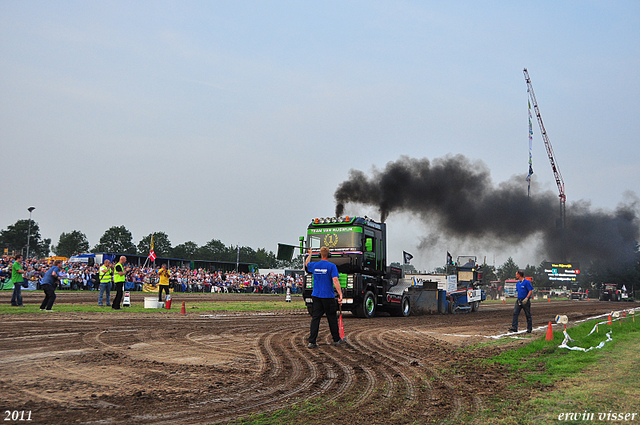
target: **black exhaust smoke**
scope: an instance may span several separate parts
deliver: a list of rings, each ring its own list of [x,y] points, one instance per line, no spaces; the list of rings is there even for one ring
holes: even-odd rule
[[[460,154],[432,160],[403,157],[394,162],[389,162],[383,170],[374,169],[369,177],[360,170],[350,170],[349,179],[340,184],[334,195],[336,202],[336,215],[343,215],[345,204],[353,203],[376,207],[383,222],[394,212],[408,212],[420,218],[435,233],[462,241],[487,241],[487,245],[501,246],[517,244],[533,235],[540,236],[539,252],[549,260],[589,262],[599,260],[620,264],[634,261],[639,236],[638,201],[634,194],[629,194],[632,202],[618,206],[614,212],[591,211],[587,202],[575,202],[567,207],[567,228],[563,230],[556,227],[560,213],[560,201],[557,195],[549,191],[541,192],[533,184],[531,197],[527,196],[524,176],[517,176],[496,186],[492,183],[489,170],[482,161],[471,161]],[[434,239],[432,234],[424,239]]]

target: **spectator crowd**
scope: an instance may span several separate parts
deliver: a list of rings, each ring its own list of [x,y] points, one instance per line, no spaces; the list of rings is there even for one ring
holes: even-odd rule
[[[191,270],[187,267],[179,267],[175,266],[169,268],[170,274],[170,287],[175,291],[179,292],[252,293],[268,293],[279,294],[286,293],[287,287],[291,288],[291,293],[302,293],[302,276],[293,276],[272,273],[265,275],[257,273],[246,273],[215,271],[200,269]],[[91,266],[85,263],[67,263],[62,265],[60,289],[97,290],[99,286],[98,265]],[[159,280],[158,272],[160,267],[140,267],[128,265],[131,269],[126,276],[125,290],[142,291],[145,285],[156,286]],[[51,266],[49,260],[29,258],[23,262],[24,276],[27,280],[34,282],[37,288],[44,274]],[[11,270],[12,258],[4,255],[0,261],[0,283],[8,282],[11,276]]]

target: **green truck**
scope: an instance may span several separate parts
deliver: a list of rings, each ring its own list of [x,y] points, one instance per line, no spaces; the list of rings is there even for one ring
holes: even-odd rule
[[[447,279],[453,283],[446,288],[438,288],[438,282],[426,277],[403,278],[401,268],[387,266],[387,231],[386,224],[377,222],[367,217],[347,217],[314,218],[308,226],[306,237],[300,237],[300,248],[303,253],[309,248],[313,251],[311,261],[318,261],[320,248],[327,247],[330,252],[329,261],[337,266],[343,297],[342,309],[363,318],[371,318],[378,312],[386,312],[393,316],[408,316],[412,314],[453,313],[477,311],[480,303],[486,299],[485,291],[477,288],[482,274],[475,264],[475,257],[464,257],[473,260],[473,265],[455,266]],[[312,306],[313,275],[306,273],[303,284],[303,295],[309,314]]]

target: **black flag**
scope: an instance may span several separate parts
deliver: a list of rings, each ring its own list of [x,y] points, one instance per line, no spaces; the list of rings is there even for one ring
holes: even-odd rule
[[[447,251],[447,263],[448,265],[453,263],[451,254]]]
[[[404,260],[404,264],[410,264],[410,262],[413,257],[411,254],[405,251],[403,251]]]

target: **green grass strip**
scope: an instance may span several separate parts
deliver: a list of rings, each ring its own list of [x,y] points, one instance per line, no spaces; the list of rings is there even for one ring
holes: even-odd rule
[[[228,311],[233,312],[267,311],[305,309],[305,303],[301,300],[286,302],[284,300],[262,301],[196,301],[189,299],[185,301],[185,309],[187,313],[196,312]],[[122,312],[137,313],[157,313],[159,314],[171,312],[176,313],[181,311],[182,302],[174,299],[170,310],[162,309],[148,309],[144,308],[144,303],[140,302],[134,302],[131,307],[123,307],[119,312],[107,306],[102,307],[98,306],[96,300],[96,305],[61,303],[55,302],[52,313],[40,312],[39,305],[29,304],[24,307],[14,307],[6,304],[0,306],[0,314],[19,314],[32,313],[53,314],[56,312],[113,312],[117,314]]]
[[[543,336],[518,349],[506,351],[486,361],[490,363],[500,363],[508,366],[516,384],[510,386],[510,393],[505,397],[497,396],[486,401],[487,408],[478,416],[463,418],[468,423],[490,423],[499,425],[569,423],[567,424],[613,423],[610,415],[608,420],[606,414],[640,412],[640,401],[637,390],[637,384],[640,380],[640,360],[637,354],[640,349],[640,317],[634,322],[631,316],[620,322],[600,325],[597,333],[587,336],[595,324],[603,320],[593,320],[568,329],[568,334],[575,340],[567,345],[585,348],[596,346],[606,338],[605,333],[611,330],[613,341],[606,343],[602,349],[595,349],[588,352],[566,350],[558,347],[564,338],[560,327],[554,333],[554,339],[547,342]],[[568,413],[573,415],[569,420]]]
[[[617,344],[636,338],[640,335],[640,320],[633,322],[631,318],[627,318],[621,322],[615,322],[611,325],[599,325],[598,331],[588,336],[595,324],[603,320],[592,320],[573,327],[568,328],[568,333],[575,341],[567,343],[571,346],[578,346],[585,348],[596,346],[606,338],[605,334],[611,329],[613,341],[605,344],[602,349],[596,349],[586,352],[569,350],[558,347],[564,338],[561,327],[557,326],[557,330],[553,332],[555,338],[551,341],[546,341],[544,335],[519,349],[504,352],[489,361],[510,366],[513,372],[521,374],[525,382],[538,382],[542,384],[548,384],[581,371],[586,367],[599,361],[603,354],[613,350]]]

